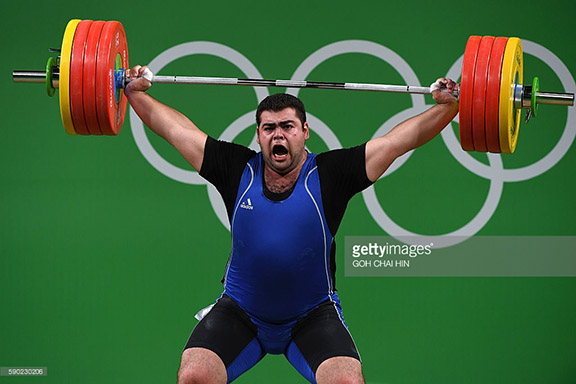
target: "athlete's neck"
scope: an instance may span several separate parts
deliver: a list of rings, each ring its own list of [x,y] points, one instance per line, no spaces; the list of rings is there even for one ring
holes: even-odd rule
[[[303,163],[286,174],[282,175],[271,169],[267,166],[265,166],[264,173],[264,180],[269,191],[275,193],[282,193],[292,188],[298,179]]]
[[[305,152],[305,156],[302,156],[302,158],[296,167],[286,173],[280,173],[265,163],[264,168],[264,178],[265,184],[269,191],[273,193],[281,193],[285,192],[289,190],[294,186],[297,181],[300,174],[302,168],[305,163],[308,156],[308,152]]]

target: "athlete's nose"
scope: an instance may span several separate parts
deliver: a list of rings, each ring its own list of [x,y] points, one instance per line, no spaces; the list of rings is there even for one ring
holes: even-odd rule
[[[273,139],[276,140],[283,139],[284,137],[284,133],[282,128],[280,127],[276,127],[274,132]]]

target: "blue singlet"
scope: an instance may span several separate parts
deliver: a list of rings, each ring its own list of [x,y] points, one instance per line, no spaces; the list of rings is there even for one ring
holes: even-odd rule
[[[337,300],[333,287],[330,266],[330,253],[333,237],[328,228],[322,202],[315,154],[309,154],[294,188],[289,197],[281,201],[273,201],[264,196],[263,175],[264,163],[260,152],[248,162],[242,175],[231,222],[232,250],[225,275],[224,292],[241,306],[251,318],[274,324],[288,323],[304,316],[321,303],[329,299]]]

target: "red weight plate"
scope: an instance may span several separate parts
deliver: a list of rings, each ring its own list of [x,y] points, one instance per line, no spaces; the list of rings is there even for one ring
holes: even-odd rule
[[[504,37],[495,38],[490,57],[486,93],[485,119],[487,148],[489,152],[497,153],[501,153],[499,135],[499,99],[501,78],[502,64],[505,50],[508,38]]]
[[[90,134],[85,123],[82,90],[83,73],[85,44],[90,27],[93,22],[92,20],[84,20],[79,23],[75,32],[71,53],[70,76],[70,105],[72,120],[76,133],[82,135],[88,135]]]
[[[467,151],[473,151],[474,147],[472,133],[472,106],[473,98],[474,76],[476,60],[481,38],[480,36],[470,36],[467,43],[463,59],[462,72],[461,78],[459,108],[459,126],[461,147]]]
[[[96,21],[92,23],[89,31],[85,47],[84,61],[83,80],[82,86],[83,88],[83,100],[85,121],[90,134],[95,135],[102,135],[99,125],[96,104],[96,65],[98,50],[98,44],[105,21]]]
[[[488,70],[489,61],[494,40],[493,36],[484,36],[481,40],[478,50],[475,69],[474,78],[473,100],[472,107],[472,132],[474,147],[476,151],[487,152],[486,136],[485,129],[485,111],[486,93]]]
[[[100,37],[97,62],[96,75],[96,100],[99,124],[103,133],[107,135],[117,135],[120,131],[124,118],[127,101],[123,94],[122,90],[116,93],[114,74],[116,69],[123,68],[128,68],[128,58],[125,32],[122,24],[116,21],[110,21],[105,24]],[[119,66],[117,66],[117,58],[119,58]]]

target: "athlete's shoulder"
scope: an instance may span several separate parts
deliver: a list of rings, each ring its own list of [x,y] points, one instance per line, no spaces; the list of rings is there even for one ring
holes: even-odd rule
[[[237,156],[247,158],[249,159],[257,154],[257,152],[243,145],[227,141],[215,139],[209,135],[205,145],[205,151],[216,152],[220,156]]]
[[[316,155],[317,161],[319,164],[336,165],[340,164],[343,162],[347,162],[352,161],[365,163],[365,151],[366,143],[364,143],[353,147],[334,149]]]

